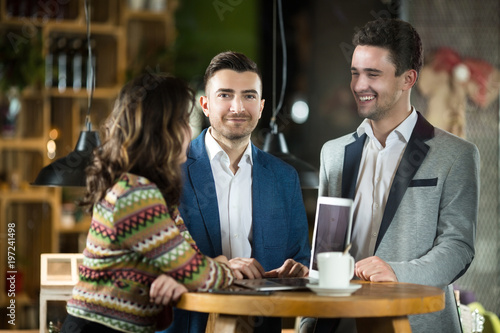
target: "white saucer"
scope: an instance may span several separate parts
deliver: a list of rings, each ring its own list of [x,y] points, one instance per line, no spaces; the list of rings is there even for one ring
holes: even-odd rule
[[[349,296],[354,292],[362,287],[362,285],[360,284],[355,284],[351,283],[348,287],[342,288],[321,288],[316,284],[310,284],[310,283],[305,286],[309,288],[317,294],[321,296]]]

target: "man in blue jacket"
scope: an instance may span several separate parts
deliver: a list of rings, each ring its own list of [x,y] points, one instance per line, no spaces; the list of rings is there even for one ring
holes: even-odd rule
[[[205,73],[205,95],[199,99],[204,113],[209,119],[211,126],[205,130],[191,143],[187,160],[183,167],[185,177],[180,209],[184,222],[202,252],[211,257],[224,256],[228,258],[231,267],[238,278],[285,277],[307,276],[310,256],[307,220],[297,173],[292,167],[273,156],[260,150],[249,140],[261,116],[264,104],[262,97],[262,81],[257,65],[243,54],[234,52],[223,52],[213,58]],[[205,332],[208,314],[175,310],[173,323],[167,332]],[[255,331],[270,332],[281,332],[281,322],[267,318],[256,321]]]

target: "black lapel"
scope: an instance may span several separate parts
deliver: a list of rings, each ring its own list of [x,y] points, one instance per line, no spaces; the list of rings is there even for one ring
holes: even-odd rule
[[[425,142],[434,136],[434,127],[417,111],[418,119],[395,175],[387,201],[375,247],[375,252],[389,227],[410,182],[426,157],[429,147]]]
[[[344,163],[343,167],[342,178],[342,197],[354,199],[357,180],[364,143],[367,136],[368,135],[364,134],[360,137],[358,137],[357,132],[353,134],[355,141],[345,147]]]

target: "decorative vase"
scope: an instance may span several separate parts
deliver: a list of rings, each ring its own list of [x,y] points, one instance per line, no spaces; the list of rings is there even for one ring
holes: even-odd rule
[[[1,131],[3,138],[13,138],[16,134],[16,125],[19,114],[21,110],[21,103],[20,92],[17,87],[11,87],[0,100],[0,111]]]

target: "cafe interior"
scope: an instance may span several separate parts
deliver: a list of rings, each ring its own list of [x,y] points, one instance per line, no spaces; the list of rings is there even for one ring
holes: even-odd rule
[[[350,61],[354,48],[351,42],[352,35],[367,22],[377,18],[398,18],[410,22],[420,34],[424,48],[424,67],[411,96],[412,103],[431,123],[475,144],[480,152],[480,197],[474,259],[466,274],[453,283],[462,304],[475,304],[483,316],[486,332],[500,332],[500,155],[500,2],[496,0],[349,0],[272,0],[39,0],[0,0],[0,266],[4,271],[0,280],[0,330],[17,330],[29,332],[55,332],[65,316],[65,301],[75,280],[91,219],[76,203],[83,192],[86,177],[82,171],[76,172],[65,183],[51,177],[46,167],[59,161],[61,170],[78,168],[98,143],[100,126],[113,107],[114,99],[125,82],[144,71],[169,72],[187,81],[199,96],[203,95],[203,74],[211,58],[219,52],[230,50],[244,53],[258,64],[262,72],[265,109],[251,140],[256,146],[290,163],[299,174],[311,235],[316,209],[320,149],[325,142],[354,131],[361,122],[350,88]],[[7,322],[10,284],[6,277],[15,270],[16,327]],[[193,138],[210,125],[201,110],[196,108],[191,118]],[[292,318],[284,325],[292,333],[295,322]]]

